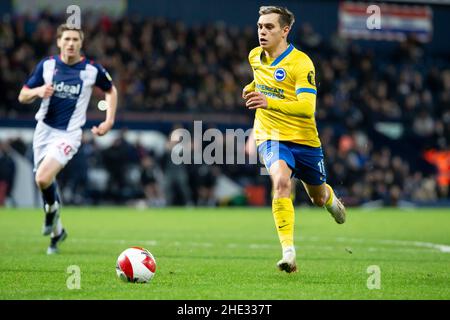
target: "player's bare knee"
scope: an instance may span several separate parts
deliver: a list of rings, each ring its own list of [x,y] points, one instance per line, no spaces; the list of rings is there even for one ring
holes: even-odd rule
[[[291,182],[290,178],[286,177],[281,177],[274,180],[274,191],[278,193],[278,194],[283,193],[283,194],[286,193],[290,194],[291,190]]]
[[[40,173],[36,174],[35,180],[36,184],[40,190],[46,189],[52,182],[52,181],[51,177],[49,177],[43,174],[38,174]]]

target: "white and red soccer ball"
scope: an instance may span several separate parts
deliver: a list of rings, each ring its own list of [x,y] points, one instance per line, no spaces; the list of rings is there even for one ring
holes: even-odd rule
[[[128,282],[132,282],[145,283],[150,281],[153,277],[156,271],[156,262],[152,254],[147,250],[143,248],[139,247],[131,247],[122,252],[119,256],[117,260],[116,269],[117,276],[124,281]]]

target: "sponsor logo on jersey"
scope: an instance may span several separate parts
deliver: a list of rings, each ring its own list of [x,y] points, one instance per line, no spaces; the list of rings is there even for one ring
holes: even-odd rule
[[[260,92],[269,97],[274,98],[281,99],[285,99],[284,90],[279,88],[268,87],[268,86],[261,84],[256,84],[255,88],[257,89],[256,91]]]
[[[81,83],[80,83],[76,85],[71,85],[67,84],[64,82],[55,82],[53,83],[54,91],[54,96],[61,98],[76,99],[77,99],[81,91]]]

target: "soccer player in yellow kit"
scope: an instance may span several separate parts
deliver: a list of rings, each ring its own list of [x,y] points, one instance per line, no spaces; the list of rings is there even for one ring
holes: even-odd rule
[[[260,46],[249,52],[249,61],[254,73],[254,80],[243,89],[243,97],[246,101],[247,109],[256,109],[253,133],[260,154],[271,177],[273,188],[272,210],[282,250],[282,258],[277,264],[278,268],[289,273],[297,271],[294,242],[294,209],[291,197],[291,178],[295,177],[301,180],[311,200],[315,205],[326,208],[339,224],[345,223],[345,207],[335,195],[333,189],[326,182],[326,175],[321,145],[315,121],[316,98],[317,92],[315,81],[315,68],[309,57],[287,42],[287,37],[295,20],[294,16],[288,9],[274,6],[262,6],[259,12],[260,16],[257,25]]]

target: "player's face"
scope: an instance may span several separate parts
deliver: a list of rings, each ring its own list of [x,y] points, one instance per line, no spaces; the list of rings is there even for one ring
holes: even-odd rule
[[[282,40],[286,39],[290,27],[286,26],[282,28],[279,22],[279,15],[276,13],[271,13],[260,16],[257,24],[258,30],[258,36],[260,45],[263,49],[267,50],[272,48],[276,48]]]
[[[63,32],[62,36],[58,39],[57,44],[61,52],[61,54],[68,58],[76,58],[80,56],[80,51],[82,46],[82,42],[80,37],[80,33],[77,31],[73,31],[69,30]]]

